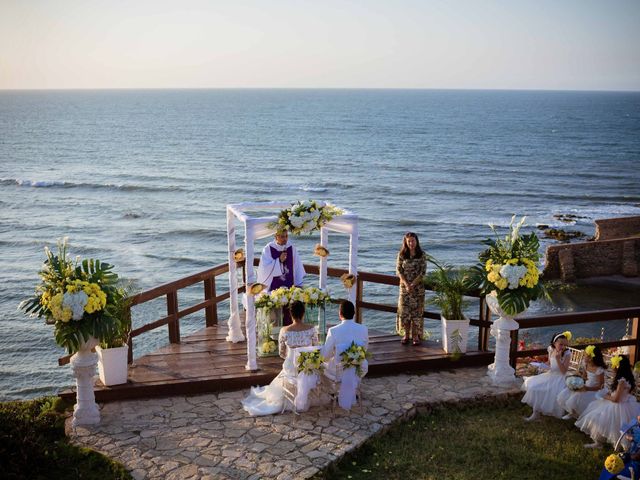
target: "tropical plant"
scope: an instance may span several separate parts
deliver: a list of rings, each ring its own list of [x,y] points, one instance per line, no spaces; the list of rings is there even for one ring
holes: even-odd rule
[[[18,307],[31,316],[44,317],[47,324],[53,324],[56,343],[71,353],[77,352],[82,341],[88,341],[91,336],[101,341],[113,337],[119,325],[114,306],[119,300],[121,293],[117,287],[118,275],[112,271],[114,266],[99,260],[89,259],[70,261],[67,251],[67,239],[58,242],[58,251],[56,255],[45,247],[46,259],[43,267],[39,274],[42,282],[36,286],[34,296],[22,302]]]
[[[433,290],[434,296],[427,302],[440,308],[442,316],[447,319],[453,320],[464,319],[464,308],[467,302],[463,298],[470,288],[469,268],[461,268],[455,269],[449,265],[441,263],[431,256],[427,254],[427,261],[436,266],[436,270],[427,274],[424,280],[425,286]]]
[[[103,348],[116,348],[121,347],[129,343],[132,326],[131,311],[132,296],[130,287],[118,287],[115,292],[112,304],[107,305],[106,309],[110,317],[113,321],[113,327],[108,331],[106,336],[101,339],[100,346]]]
[[[526,216],[515,224],[515,214],[511,220],[508,234],[502,238],[497,234],[494,225],[489,225],[497,238],[488,239],[482,242],[489,247],[479,254],[479,264],[471,269],[472,277],[471,286],[479,288],[481,295],[495,294],[500,307],[507,315],[515,315],[525,310],[532,301],[547,295],[546,291],[540,279],[541,274],[536,264],[539,260],[539,241],[535,232],[521,236],[520,230],[524,223]]]

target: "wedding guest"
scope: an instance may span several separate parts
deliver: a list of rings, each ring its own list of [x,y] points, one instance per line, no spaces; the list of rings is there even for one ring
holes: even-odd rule
[[[404,237],[401,248],[397,258],[396,272],[400,281],[398,308],[396,327],[398,333],[402,335],[401,344],[407,344],[411,338],[413,345],[420,345],[424,322],[423,317],[425,297],[425,289],[423,278],[426,272],[426,256],[420,246],[418,236],[412,232],[407,232]]]
[[[633,420],[640,414],[640,406],[632,393],[635,387],[635,381],[628,357],[624,356],[616,356],[611,359],[611,364],[615,371],[615,378],[611,385],[610,392],[590,403],[584,412],[578,419],[575,424],[579,429],[591,436],[593,443],[586,444],[584,448],[600,448],[605,441],[615,445],[620,435],[621,427]]]
[[[591,402],[595,400],[598,392],[604,388],[605,382],[604,377],[606,366],[601,349],[597,346],[589,345],[585,349],[587,379],[583,388],[577,391],[573,391],[566,388],[558,395],[558,404],[568,412],[562,419],[567,420],[574,418],[578,418],[585,410]]]
[[[558,396],[565,387],[565,375],[568,369],[571,355],[568,349],[568,336],[570,339],[570,332],[562,332],[554,335],[548,348],[549,359],[551,367],[549,371],[542,374],[524,378],[524,382],[522,387],[526,392],[522,400],[522,402],[530,405],[533,409],[531,416],[526,418],[527,422],[537,419],[541,413],[547,415],[554,416],[558,418],[562,417],[564,411],[557,401]]]

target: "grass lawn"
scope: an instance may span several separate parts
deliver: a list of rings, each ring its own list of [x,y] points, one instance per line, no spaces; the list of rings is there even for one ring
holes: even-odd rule
[[[570,422],[548,417],[529,423],[522,418],[530,413],[530,408],[522,404],[518,398],[488,401],[465,405],[450,405],[439,407],[427,414],[419,415],[407,422],[394,426],[390,431],[369,441],[353,454],[346,457],[333,469],[320,474],[315,478],[376,479],[431,479],[462,480],[503,479],[532,480],[575,479],[584,480],[597,479],[606,457],[612,449],[594,450],[584,449],[583,444],[592,441]]]
[[[132,478],[121,465],[96,452],[70,444],[64,434],[64,422],[69,406],[56,397],[50,397],[29,401],[0,403],[0,475],[6,479],[93,479],[97,480],[126,479]]]

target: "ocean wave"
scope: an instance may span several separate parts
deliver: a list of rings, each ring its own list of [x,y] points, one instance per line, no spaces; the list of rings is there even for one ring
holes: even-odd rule
[[[36,180],[13,178],[0,178],[0,185],[5,186],[17,185],[21,187],[38,188],[88,189],[103,190],[113,190],[129,192],[141,191],[142,192],[160,192],[183,191],[187,191],[186,188],[173,185],[167,186],[158,186],[127,184],[100,183],[63,181],[49,180]]]

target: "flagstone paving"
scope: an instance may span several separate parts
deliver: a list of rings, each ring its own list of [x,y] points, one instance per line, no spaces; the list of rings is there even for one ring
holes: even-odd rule
[[[248,392],[240,391],[201,395],[115,402],[101,405],[101,425],[77,428],[68,432],[74,443],[95,449],[122,463],[137,480],[160,479],[302,479],[311,477],[395,422],[410,417],[434,404],[506,395],[519,391],[519,384],[508,387],[493,386],[486,374],[486,368],[468,368],[452,371],[431,372],[423,375],[399,375],[364,379],[362,389],[364,402],[363,413],[357,406],[350,413],[337,408],[333,418],[329,408],[316,407],[296,417],[291,413],[253,418],[242,410],[240,401]]]

